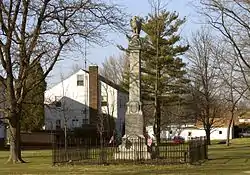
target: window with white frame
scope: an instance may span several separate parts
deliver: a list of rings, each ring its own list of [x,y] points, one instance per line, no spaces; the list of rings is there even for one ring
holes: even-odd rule
[[[77,86],[84,86],[84,75],[77,75]]]
[[[101,98],[101,106],[107,106],[107,95],[102,95]]]

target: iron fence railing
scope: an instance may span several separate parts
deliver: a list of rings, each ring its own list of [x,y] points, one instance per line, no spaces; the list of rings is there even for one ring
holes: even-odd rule
[[[118,145],[113,142],[109,144],[109,141],[105,140],[85,138],[78,138],[70,136],[65,143],[64,136],[55,134],[53,139],[52,160],[53,165],[58,164],[72,163],[75,164],[79,163],[82,164],[119,164],[124,163],[147,164],[175,164],[188,163],[192,164],[207,159],[207,148],[206,139],[203,137],[192,139],[189,141],[181,143],[177,143],[170,141],[166,141],[158,145],[152,144],[148,147],[144,138],[129,138],[122,141],[123,144]]]

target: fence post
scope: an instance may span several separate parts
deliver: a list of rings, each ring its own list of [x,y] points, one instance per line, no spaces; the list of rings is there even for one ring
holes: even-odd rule
[[[52,164],[54,167],[55,163],[55,153],[56,149],[55,144],[55,134],[53,133],[51,133],[51,139],[52,153]]]
[[[206,159],[203,157],[205,156],[204,151],[204,139],[205,138],[201,137],[201,144],[200,142],[201,146],[200,144],[201,154],[201,160],[202,160]]]
[[[201,146],[201,151],[202,157],[201,155],[201,160],[202,160],[206,159],[203,157],[205,157],[204,150],[204,139],[205,138],[201,137],[201,143],[200,148]]]
[[[105,138],[101,137],[100,142],[101,140],[100,146],[101,150],[100,151],[100,156],[101,164],[106,164],[107,163],[106,159],[107,157],[106,148],[107,146],[105,144]]]
[[[208,159],[208,146],[206,138],[204,138],[204,145],[205,155],[205,159]]]
[[[196,138],[194,141],[195,142],[195,146],[194,150],[195,154],[195,160],[194,160],[196,163],[199,158],[199,146],[198,148],[199,144],[199,139]]]
[[[193,162],[193,142],[192,137],[189,141],[189,161],[191,165]]]
[[[199,153],[198,161],[202,160],[203,154],[202,147],[203,149],[202,142],[202,137],[200,137],[198,143],[198,151],[199,149],[198,153]]]

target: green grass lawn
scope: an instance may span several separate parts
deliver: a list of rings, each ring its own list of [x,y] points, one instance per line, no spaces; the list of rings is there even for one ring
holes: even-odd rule
[[[226,147],[225,145],[213,145],[209,147],[209,158],[210,160],[201,165],[179,165],[173,166],[165,165],[167,166],[139,165],[124,165],[94,166],[87,165],[63,166],[53,167],[51,164],[51,151],[23,151],[23,157],[29,163],[16,165],[4,164],[8,156],[8,152],[4,151],[0,151],[0,174],[58,174],[86,174],[90,175],[92,174],[96,175],[111,174],[115,174],[119,175],[124,174],[130,175],[131,174],[145,175],[152,174],[161,174],[176,175],[195,174],[200,175],[204,174],[211,175],[239,175],[250,174],[250,139],[234,139],[230,147]]]

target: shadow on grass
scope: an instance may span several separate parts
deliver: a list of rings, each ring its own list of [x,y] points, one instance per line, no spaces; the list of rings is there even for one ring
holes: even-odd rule
[[[28,156],[23,156],[23,158],[52,158],[52,156],[50,155],[32,155]]]
[[[225,147],[213,147],[208,150],[213,151],[217,151],[232,150],[238,150],[239,148],[242,149],[250,149],[250,148],[249,144],[248,146],[241,144],[243,145],[239,145],[239,143],[237,146],[231,145],[233,146]]]
[[[245,157],[241,156],[225,156],[223,157],[211,158],[207,160],[218,160],[229,159],[233,160],[240,159],[250,159],[250,155],[248,156],[243,156]]]
[[[33,159],[37,158],[46,159],[51,158],[51,156],[25,156],[21,157],[25,160],[25,164],[26,163],[30,162],[25,159]],[[6,160],[7,162],[8,158],[9,157],[0,157],[0,161],[3,162]]]

